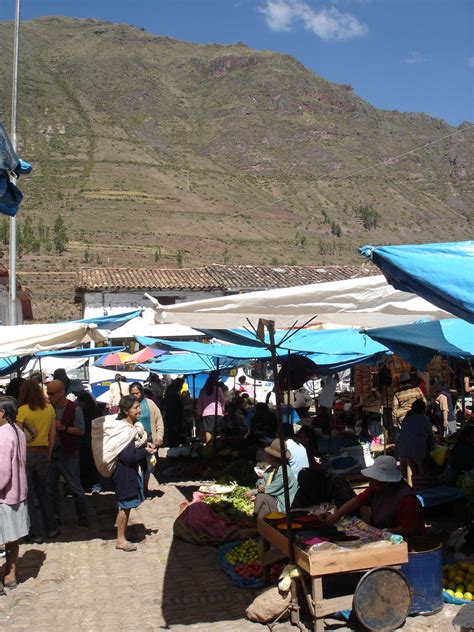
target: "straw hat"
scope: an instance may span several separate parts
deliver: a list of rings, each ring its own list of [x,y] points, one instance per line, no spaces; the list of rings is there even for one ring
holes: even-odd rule
[[[389,483],[394,482],[398,482],[402,479],[402,475],[398,468],[396,459],[390,456],[380,456],[375,460],[374,465],[361,470],[361,474],[367,478],[381,482],[385,482]]]
[[[264,448],[265,452],[279,459],[281,459],[281,457],[280,442],[278,438],[274,440],[273,440],[270,446]],[[290,450],[286,449],[285,456],[286,454],[286,459],[289,460],[291,456]]]

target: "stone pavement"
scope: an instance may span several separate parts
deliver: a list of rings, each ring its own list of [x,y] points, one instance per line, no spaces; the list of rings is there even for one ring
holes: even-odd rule
[[[86,632],[145,631],[169,629],[175,632],[198,630],[214,632],[252,631],[269,630],[265,626],[245,620],[245,609],[256,595],[256,591],[235,588],[218,566],[215,547],[199,547],[172,538],[172,528],[180,503],[192,492],[193,486],[169,484],[159,485],[151,485],[155,496],[144,503],[135,513],[133,521],[139,541],[137,552],[128,553],[115,550],[115,497],[111,492],[88,497],[91,525],[89,529],[76,527],[72,499],[64,499],[63,531],[56,541],[38,545],[21,545],[18,576],[21,585],[0,599],[0,630],[5,631],[52,632],[65,630]],[[457,610],[451,605],[435,616],[410,618],[402,629],[407,632],[444,632],[451,628],[451,621]],[[286,623],[275,628],[275,632],[294,630]],[[343,632],[349,629],[340,623],[330,627]]]

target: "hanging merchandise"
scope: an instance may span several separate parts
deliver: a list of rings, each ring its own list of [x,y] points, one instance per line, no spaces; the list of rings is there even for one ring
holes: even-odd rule
[[[13,172],[18,165],[20,161],[14,149],[3,124],[0,121],[0,172]]]
[[[13,181],[13,179],[31,172],[33,168],[31,164],[18,158],[5,129],[4,125],[0,121],[0,213],[13,217],[17,212],[23,198],[23,194]]]
[[[15,216],[18,210],[23,197],[22,193],[11,180],[7,172],[0,172],[0,213],[11,216]]]

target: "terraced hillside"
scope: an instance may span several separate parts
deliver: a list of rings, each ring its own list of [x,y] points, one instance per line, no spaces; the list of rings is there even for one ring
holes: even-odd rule
[[[456,130],[443,121],[423,115],[378,110],[358,97],[349,86],[333,84],[307,70],[296,59],[268,51],[259,52],[243,46],[198,45],[155,36],[133,27],[90,20],[43,18],[22,25],[18,130],[21,155],[35,164],[34,174],[20,182],[26,197],[19,216],[20,229],[27,216],[35,232],[40,218],[51,231],[58,212],[64,217],[70,241],[61,256],[44,240],[32,251],[31,240],[26,240],[18,269],[33,292],[36,318],[54,319],[74,313],[72,275],[80,265],[169,266],[209,263],[340,263],[357,261],[356,246],[366,243],[453,240],[473,235],[473,129],[468,122]],[[0,67],[0,119],[9,124],[11,68],[6,63]],[[3,59],[11,59],[12,24],[0,22],[0,51]],[[50,283],[54,271],[59,281]]]

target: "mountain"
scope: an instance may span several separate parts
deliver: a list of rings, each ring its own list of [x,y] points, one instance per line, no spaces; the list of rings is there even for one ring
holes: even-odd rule
[[[474,134],[468,122],[457,128],[423,114],[378,110],[357,96],[349,85],[337,85],[317,76],[292,57],[239,45],[197,45],[151,34],[130,26],[97,21],[48,17],[21,24],[18,130],[19,154],[34,164],[34,173],[19,182],[25,195],[18,224],[30,223],[18,268],[24,282],[32,288],[35,318],[56,319],[72,315],[74,272],[81,266],[177,267],[209,263],[302,264],[358,263],[357,246],[367,243],[396,243],[458,240],[473,234],[473,197]],[[44,227],[51,230],[59,212],[65,221],[69,242],[61,256],[51,253]],[[11,64],[0,66],[0,120],[10,125]],[[13,23],[0,22],[0,50],[3,60],[12,59]],[[35,233],[40,216],[43,223],[41,241]]]

